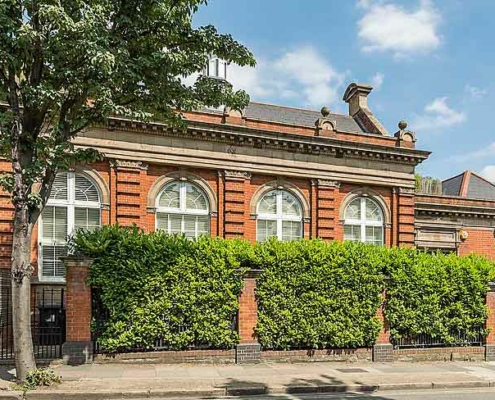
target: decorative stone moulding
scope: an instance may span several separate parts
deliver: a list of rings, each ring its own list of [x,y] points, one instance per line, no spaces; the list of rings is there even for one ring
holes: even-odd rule
[[[328,118],[330,114],[330,111],[328,107],[323,107],[321,110],[322,117],[321,117],[315,122],[316,130],[315,136],[323,136],[327,133],[333,132],[337,130],[337,124],[336,120]]]
[[[224,177],[227,178],[245,180],[250,180],[252,175],[251,172],[241,171],[225,170],[224,173]]]
[[[399,130],[400,131],[396,132],[394,136],[397,138],[397,142],[400,147],[401,142],[410,142],[414,143],[417,141],[416,134],[410,130],[406,130],[407,126],[407,122],[405,121],[400,121],[398,124]]]
[[[148,164],[144,162],[140,161],[125,160],[117,159],[113,159],[115,160],[110,160],[110,162],[111,166],[117,169],[134,169],[147,170],[148,168]]]

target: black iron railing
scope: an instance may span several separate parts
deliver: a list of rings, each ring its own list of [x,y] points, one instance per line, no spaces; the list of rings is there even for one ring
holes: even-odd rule
[[[61,349],[65,339],[66,326],[65,323],[65,290],[62,288],[38,288],[33,292],[32,303],[32,318],[31,323],[33,343],[33,350],[36,358],[40,360],[49,360],[61,357]],[[0,271],[0,361],[10,361],[14,359],[13,338],[12,311],[12,301],[10,281],[10,271]]]
[[[101,354],[108,353],[98,340],[105,331],[107,322],[109,319],[109,313],[102,304],[99,290],[93,288],[92,293],[92,340],[94,344],[94,354]],[[170,344],[165,338],[158,337],[154,341],[153,345],[149,347],[141,346],[137,346],[119,349],[117,353],[145,352],[175,350],[175,347]],[[184,349],[191,350],[210,349],[215,348],[210,343],[206,343],[193,339]],[[191,330],[191,325],[187,324],[175,326],[175,333],[182,333]],[[231,327],[233,331],[237,331],[237,315],[234,314]]]
[[[469,335],[464,332],[454,331],[450,332],[451,340],[447,341],[428,334],[421,334],[413,336],[409,336],[405,335],[399,339],[393,339],[392,344],[397,348],[422,348],[441,347],[460,346],[469,347],[484,346],[485,334],[483,328],[481,327],[475,329],[475,333]]]

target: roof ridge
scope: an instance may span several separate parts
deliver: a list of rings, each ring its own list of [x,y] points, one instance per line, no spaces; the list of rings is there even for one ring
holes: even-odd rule
[[[495,188],[495,183],[490,181],[479,174],[473,171],[469,171],[470,173],[480,179],[489,184]]]
[[[290,109],[309,112],[320,113],[321,113],[321,111],[314,109],[298,107],[280,105],[271,103],[262,102],[254,101],[250,101],[249,104],[265,105],[268,106],[280,108]],[[344,114],[335,113],[331,111],[330,110],[330,114],[337,115],[343,117],[353,118],[351,116]]]

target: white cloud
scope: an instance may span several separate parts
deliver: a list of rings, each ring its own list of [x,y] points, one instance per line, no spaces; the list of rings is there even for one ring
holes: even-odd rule
[[[464,161],[477,160],[488,157],[495,156],[495,141],[487,146],[485,146],[475,151],[470,152],[458,155],[452,156],[450,160],[463,162]]]
[[[474,100],[477,100],[481,99],[487,95],[487,93],[488,93],[486,89],[482,89],[478,87],[470,85],[471,84],[466,84],[465,88],[465,92],[469,94],[470,98]]]
[[[376,90],[380,89],[384,81],[384,74],[379,72],[376,72],[371,79],[371,84]]]
[[[424,107],[424,114],[416,116],[412,125],[411,126],[413,130],[427,130],[432,131],[454,126],[462,123],[467,119],[465,113],[457,111],[451,108],[447,103],[448,97],[438,97]]]
[[[481,175],[487,179],[495,183],[495,165],[486,165],[481,172]]]
[[[257,68],[241,67],[233,65],[229,66],[228,79],[236,89],[245,89],[254,100],[278,100],[299,98],[304,105],[313,107],[332,106],[339,102],[345,74],[337,71],[314,47],[305,46],[286,53],[277,59],[269,60],[259,60]]]
[[[400,58],[419,53],[427,53],[437,48],[441,43],[441,38],[438,32],[438,28],[441,18],[439,11],[435,8],[431,0],[420,0],[419,5],[415,10],[408,10],[399,5],[394,4],[389,1],[360,0],[357,4],[361,8],[365,10],[365,14],[358,22],[358,36],[362,43],[362,52],[391,52],[396,58]]]

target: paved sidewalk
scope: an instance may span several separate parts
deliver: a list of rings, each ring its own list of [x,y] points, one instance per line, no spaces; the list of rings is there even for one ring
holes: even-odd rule
[[[446,363],[392,363],[388,364],[364,363],[304,363],[299,364],[281,363],[250,365],[210,365],[116,364],[97,364],[74,367],[60,365],[53,368],[62,376],[63,384],[31,392],[26,395],[26,399],[66,399],[144,398],[151,397],[159,398],[184,396],[195,397],[217,397],[229,395],[308,393],[352,392],[398,390],[485,387],[493,386],[495,396],[495,363],[444,362]],[[5,369],[0,376],[4,378],[9,377]],[[0,400],[3,394],[8,394],[5,390],[0,392]],[[0,387],[5,388],[7,382],[3,381]]]

